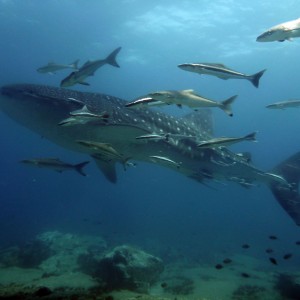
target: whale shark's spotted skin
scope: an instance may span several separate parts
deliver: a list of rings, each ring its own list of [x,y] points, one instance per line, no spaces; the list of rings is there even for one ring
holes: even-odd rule
[[[199,149],[198,145],[200,141],[207,140],[213,136],[212,116],[209,110],[201,110],[182,117],[177,117],[154,110],[143,108],[125,108],[127,102],[116,97],[97,93],[87,93],[47,86],[28,84],[17,84],[1,87],[0,109],[16,121],[55,143],[68,149],[92,155],[99,167],[110,181],[116,182],[115,161],[107,161],[86,147],[80,145],[78,141],[90,141],[109,144],[126,159],[155,163],[172,169],[205,184],[209,180],[226,180],[238,183],[246,188],[252,186],[254,181],[266,182],[281,205],[299,226],[300,224],[300,198],[298,192],[298,186],[300,178],[300,153],[296,154],[275,168],[272,173],[263,172],[250,164],[249,157],[234,153],[226,148],[209,148]],[[71,112],[81,109],[85,105],[92,114],[100,114],[107,113],[109,117],[105,121],[98,119],[92,120],[83,125],[65,126],[57,125],[63,120],[69,117]],[[140,140],[136,138],[148,134],[170,134],[169,140]],[[160,157],[161,159],[155,161],[150,157]],[[166,162],[172,160],[172,164]]]

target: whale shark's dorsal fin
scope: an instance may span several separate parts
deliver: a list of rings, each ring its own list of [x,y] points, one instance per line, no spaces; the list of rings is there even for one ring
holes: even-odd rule
[[[104,175],[110,182],[115,183],[117,182],[117,177],[115,165],[115,161],[108,161],[100,159],[96,157],[92,156],[96,163],[98,168],[101,170]]]

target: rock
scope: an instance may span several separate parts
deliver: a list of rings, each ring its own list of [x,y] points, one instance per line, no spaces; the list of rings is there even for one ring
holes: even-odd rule
[[[39,289],[35,291],[33,295],[37,297],[43,297],[48,296],[52,294],[52,292],[49,288],[45,287],[39,287],[41,288],[37,288]]]
[[[164,266],[162,260],[143,251],[124,245],[115,248],[107,254],[99,261],[97,270],[95,275],[105,282],[107,288],[110,289],[120,289],[119,288],[138,291],[147,291],[149,286],[156,281],[164,269]]]
[[[87,236],[80,236],[67,233],[62,233],[55,231],[51,232],[46,232],[38,236],[37,239],[43,241],[55,254],[50,257],[42,262],[39,266],[40,269],[44,271],[44,276],[56,276],[70,272],[75,272],[79,268],[78,261],[79,257],[92,253],[97,252],[98,255],[103,254],[106,247],[106,243],[101,237]]]

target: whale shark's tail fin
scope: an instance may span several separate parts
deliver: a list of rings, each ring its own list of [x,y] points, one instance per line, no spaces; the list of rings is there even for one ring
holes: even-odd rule
[[[300,196],[299,192],[300,170],[300,151],[287,159],[275,167],[271,172],[282,176],[289,184],[289,186],[283,184],[276,181],[272,181],[270,185],[271,190],[273,194],[279,203],[283,208],[290,216],[299,227],[300,225]]]

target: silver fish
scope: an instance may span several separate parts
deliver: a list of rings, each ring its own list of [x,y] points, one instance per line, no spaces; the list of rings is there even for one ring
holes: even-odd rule
[[[105,119],[109,118],[109,115],[105,112],[104,112],[100,114],[91,112],[85,104],[80,110],[77,110],[70,112],[70,115],[74,117],[83,117],[96,118]]]
[[[71,164],[64,162],[57,158],[35,158],[33,159],[26,159],[21,161],[21,163],[41,168],[51,169],[56,171],[60,173],[65,171],[72,170],[76,171],[77,172],[82,176],[86,176],[87,175],[83,172],[83,168],[90,162],[86,161],[78,164]]]
[[[180,117],[170,115],[149,109],[133,109],[125,107],[126,101],[119,98],[102,94],[88,93],[48,86],[28,84],[4,85],[0,90],[0,109],[14,120],[47,139],[67,149],[93,156],[93,151],[87,147],[78,144],[78,140],[109,143],[124,158],[130,157],[133,161],[152,162],[150,156],[157,156],[169,159],[175,163],[167,163],[162,159],[157,158],[155,164],[169,168],[197,181],[204,184],[210,180],[226,181],[234,177],[239,178],[241,185],[245,182],[249,185],[258,181],[266,184],[282,207],[300,227],[300,197],[299,192],[300,164],[300,152],[296,153],[267,172],[261,170],[255,167],[246,159],[234,153],[225,147],[203,148],[197,147],[199,141],[210,140],[213,136],[213,121],[211,111],[205,109]],[[90,122],[82,126],[56,126],[59,122],[73,111],[82,108],[82,104],[67,100],[70,98],[81,99],[93,113],[99,114],[104,111],[110,115],[109,123],[94,124]],[[190,136],[196,136],[196,139],[179,139],[177,143],[167,143],[163,140],[159,140],[154,143],[142,143],[136,140],[136,137],[153,133],[162,134],[166,133]],[[108,180],[115,183],[117,179],[115,160],[109,160],[102,155],[93,159]]]
[[[160,156],[154,155],[150,155],[152,156],[149,156],[151,161],[153,161],[155,163],[159,163],[168,165],[172,167],[180,168],[181,164],[182,163],[178,163],[171,159],[167,157]]]
[[[37,72],[42,73],[46,73],[53,74],[57,71],[63,70],[66,69],[71,69],[78,70],[78,65],[79,59],[78,59],[73,62],[73,63],[65,65],[66,64],[57,64],[53,62],[49,62],[48,64],[37,69]]]
[[[229,68],[223,64],[219,63],[186,63],[178,65],[179,68],[183,70],[193,72],[201,75],[202,74],[211,75],[225,80],[230,79],[244,79],[249,80],[257,89],[259,86],[259,81],[262,76],[266,70],[263,70],[259,72],[252,75],[247,75]]]
[[[266,108],[275,109],[281,109],[292,108],[299,107],[300,105],[300,100],[286,100],[288,101],[275,102],[277,103],[270,104],[266,106]]]
[[[225,137],[213,138],[209,140],[200,142],[197,146],[199,148],[205,148],[220,147],[229,146],[236,143],[244,141],[256,141],[256,132],[252,132],[254,133],[251,133],[242,137]]]
[[[88,61],[77,71],[73,72],[67,76],[67,77],[62,80],[60,86],[63,87],[68,87],[72,86],[76,84],[89,85],[85,80],[88,76],[93,76],[94,74],[98,69],[106,64],[109,64],[115,67],[119,67],[119,66],[116,60],[116,56],[122,48],[120,47],[116,49],[104,59],[93,61]]]
[[[99,121],[102,122],[108,122],[109,115],[105,112],[104,112],[100,114],[96,113],[92,113],[87,107],[85,104],[81,109],[70,112],[71,117],[62,120],[57,124],[61,126],[66,126],[83,125],[92,122],[95,124],[99,123]]]
[[[193,109],[212,107],[217,107],[221,109],[230,116],[233,116],[231,105],[237,97],[237,95],[231,97],[221,102],[218,102],[214,100],[206,98],[195,93],[191,88],[187,90],[175,91],[171,90],[154,92],[149,94],[150,97],[160,102],[167,104],[167,105],[174,104],[180,107],[183,106],[187,106]]]
[[[142,97],[135,100],[125,104],[125,107],[133,107],[150,106],[154,106],[165,105],[165,103],[160,101],[158,101],[150,97]]]
[[[298,19],[282,23],[274,26],[270,28],[257,37],[256,41],[259,42],[274,42],[272,41],[285,42],[283,41],[288,40],[290,41],[294,38],[300,37],[300,18],[298,18]]]

